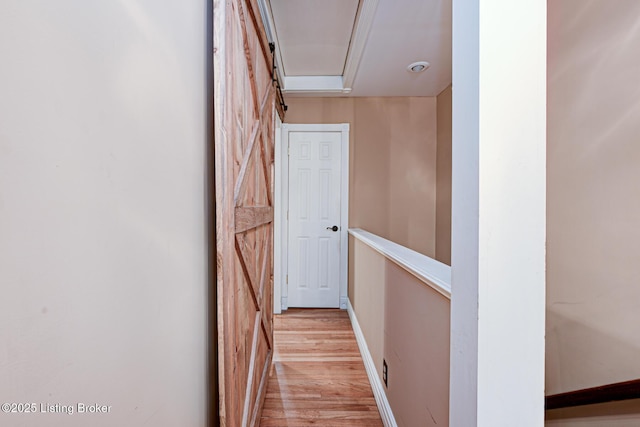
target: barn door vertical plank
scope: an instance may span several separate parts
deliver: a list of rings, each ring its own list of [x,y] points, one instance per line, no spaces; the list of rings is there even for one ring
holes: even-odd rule
[[[233,384],[233,379],[228,377],[233,365],[233,354],[228,344],[229,337],[234,334],[233,325],[229,320],[229,298],[224,286],[232,280],[230,267],[233,261],[233,254],[225,250],[228,246],[230,235],[228,231],[233,223],[226,213],[231,203],[226,194],[226,187],[233,177],[229,172],[226,160],[229,154],[227,149],[228,145],[225,130],[229,107],[229,101],[227,97],[227,80],[221,77],[226,74],[228,53],[227,47],[228,39],[227,35],[231,15],[228,10],[229,0],[214,0],[214,23],[213,27],[214,49],[214,166],[215,185],[216,261],[218,342],[218,382],[219,416],[221,425],[225,426],[229,425],[228,401],[234,395]]]

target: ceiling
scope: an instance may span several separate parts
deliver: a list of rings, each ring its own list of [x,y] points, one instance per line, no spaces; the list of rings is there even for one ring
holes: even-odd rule
[[[436,96],[451,83],[451,0],[260,0],[269,38],[276,44],[276,53],[279,75],[286,95],[349,96]],[[406,66],[417,61],[429,61],[430,67],[422,73],[409,73]]]

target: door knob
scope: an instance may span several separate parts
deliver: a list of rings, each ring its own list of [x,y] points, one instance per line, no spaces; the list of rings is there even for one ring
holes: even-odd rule
[[[339,228],[339,227],[335,225],[331,227],[327,227],[326,229],[328,230],[331,230],[335,232],[337,232]]]

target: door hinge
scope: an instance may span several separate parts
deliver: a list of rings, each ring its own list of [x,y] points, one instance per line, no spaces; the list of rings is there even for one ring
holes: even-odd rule
[[[288,222],[289,219],[289,212],[287,209],[287,211],[286,218]]]
[[[287,156],[291,155],[290,154],[290,146],[288,146],[287,149]]]
[[[288,284],[288,273],[286,276],[286,284]]]

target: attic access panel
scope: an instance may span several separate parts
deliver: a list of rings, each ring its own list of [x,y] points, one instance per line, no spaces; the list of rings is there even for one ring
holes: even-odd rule
[[[343,74],[355,23],[359,4],[359,0],[270,0],[270,5],[282,59],[283,72],[287,76],[339,76]]]

